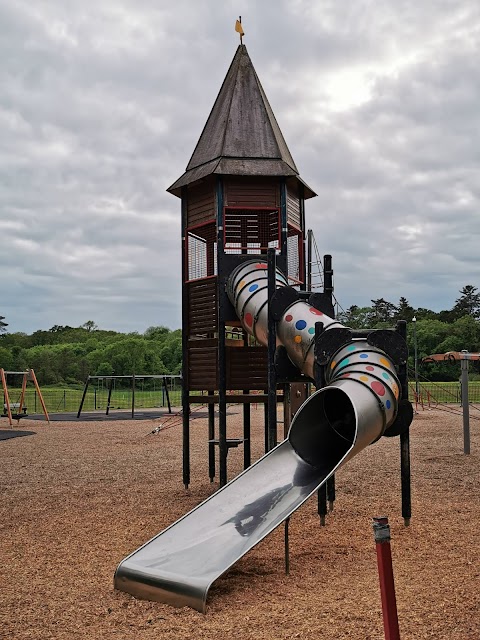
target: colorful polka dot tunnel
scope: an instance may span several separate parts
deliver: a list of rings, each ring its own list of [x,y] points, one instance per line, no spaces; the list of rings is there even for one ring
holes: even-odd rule
[[[396,418],[400,391],[400,384],[393,364],[388,356],[379,349],[371,346],[364,340],[354,340],[337,351],[327,366],[325,374],[327,386],[311,396],[304,405],[310,405],[309,410],[303,414],[310,416],[312,405],[318,404],[318,408],[330,416],[324,416],[327,422],[332,422],[335,415],[348,415],[351,425],[345,429],[351,433],[355,432],[355,439],[363,442],[362,447],[378,439]],[[248,261],[236,268],[232,273],[227,284],[227,293],[246,331],[255,337],[259,343],[268,346],[268,275],[266,262]],[[286,309],[277,325],[276,344],[285,346],[290,359],[306,376],[314,380],[314,342],[316,322],[321,321],[326,331],[334,327],[344,327],[340,323],[319,311],[306,302],[297,300]],[[287,286],[287,281],[283,273],[277,268],[276,279],[276,288]],[[298,432],[302,431],[302,419],[299,411],[292,426]]]

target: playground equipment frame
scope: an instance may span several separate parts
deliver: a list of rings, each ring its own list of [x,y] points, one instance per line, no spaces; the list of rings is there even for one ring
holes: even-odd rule
[[[0,368],[0,376],[5,400],[4,401],[5,408],[9,421],[10,426],[14,426],[12,420],[14,417],[18,422],[22,417],[26,417],[26,408],[24,406],[26,387],[29,378],[33,382],[39,398],[45,418],[48,423],[50,422],[48,413],[35,373],[33,369],[28,369],[24,371],[6,371],[2,368]],[[17,413],[13,415],[11,411],[12,406],[9,395],[7,383],[7,375],[20,375],[23,377],[22,382],[22,387],[18,406],[16,406]],[[21,412],[23,408],[24,413]]]
[[[168,387],[166,379],[179,378],[182,376],[176,375],[148,375],[150,374],[142,375],[130,374],[132,375],[89,375],[86,379],[79,407],[77,414],[77,418],[80,418],[89,385],[92,380],[109,380],[108,391],[108,396],[105,415],[109,414],[112,393],[114,380],[119,379],[130,379],[131,381],[132,398],[131,411],[131,416],[133,420],[135,417],[135,381],[141,379],[162,379],[162,387],[166,396],[168,408],[168,414],[172,413],[171,405]]]

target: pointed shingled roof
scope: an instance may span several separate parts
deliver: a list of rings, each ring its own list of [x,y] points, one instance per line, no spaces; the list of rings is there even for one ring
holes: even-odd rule
[[[216,100],[184,174],[167,190],[179,196],[181,187],[212,174],[274,176],[296,177],[305,187],[305,198],[316,195],[299,177],[297,169],[249,56],[245,45],[239,45]]]

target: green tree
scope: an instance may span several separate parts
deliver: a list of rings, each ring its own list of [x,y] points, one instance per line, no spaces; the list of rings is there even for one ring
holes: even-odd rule
[[[98,328],[98,327],[94,321],[90,320],[89,320],[82,325],[81,324],[81,328],[85,329],[88,332],[96,331]]]
[[[463,316],[468,315],[476,319],[480,319],[480,293],[478,293],[478,289],[472,285],[465,285],[460,291],[460,297],[455,302],[455,304],[452,310],[452,314],[455,320]]]
[[[102,375],[109,376],[114,374],[114,371],[112,365],[108,362],[103,362],[98,365],[98,366],[96,370],[95,375]]]
[[[393,319],[398,311],[397,307],[392,303],[382,298],[374,300],[371,300],[372,304],[372,311],[369,320],[370,326],[374,327],[379,324],[391,324]]]
[[[8,325],[9,324],[4,322],[5,318],[4,316],[0,316],[0,334],[4,333],[6,332],[6,328]]]
[[[13,356],[11,350],[7,348],[0,346],[0,368],[7,370],[13,370]]]
[[[402,296],[399,300],[396,313],[394,315],[395,320],[404,320],[410,323],[415,315],[415,309],[411,306],[406,298]]]
[[[159,340],[163,341],[168,334],[170,333],[170,329],[164,326],[150,326],[143,334],[147,339],[152,340]]]
[[[343,324],[353,329],[357,329],[368,328],[370,319],[372,314],[372,307],[360,307],[356,305],[353,305],[345,311],[338,314],[338,320]]]

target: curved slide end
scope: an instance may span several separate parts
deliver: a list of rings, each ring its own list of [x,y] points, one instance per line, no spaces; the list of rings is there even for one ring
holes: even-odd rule
[[[202,613],[206,613],[207,594],[211,585],[215,578],[210,579],[206,577],[196,578],[192,576],[178,575],[165,571],[160,572],[141,565],[136,566],[134,559],[129,556],[119,564],[114,576],[114,588],[130,594],[137,598],[164,603],[177,607],[187,606],[193,608]]]
[[[299,456],[313,467],[326,474],[331,474],[342,463],[376,440],[382,435],[385,425],[385,414],[383,406],[377,402],[372,402],[372,395],[368,388],[357,384],[355,380],[341,379],[318,391],[308,398],[298,411],[293,420],[287,438]]]

